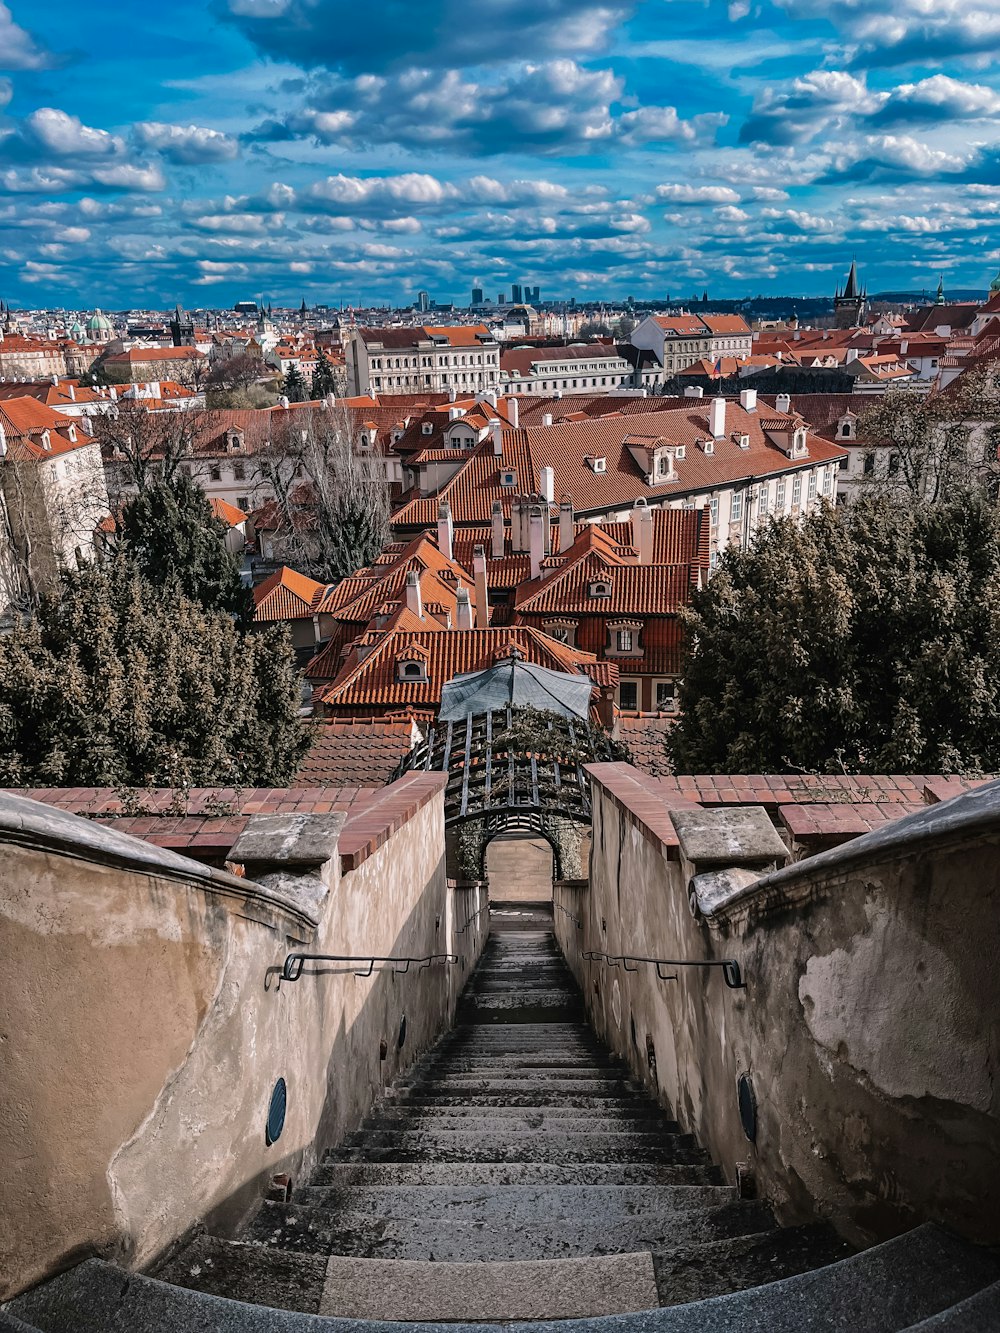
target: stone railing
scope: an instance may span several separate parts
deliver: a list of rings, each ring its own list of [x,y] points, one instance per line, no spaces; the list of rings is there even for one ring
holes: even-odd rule
[[[443,777],[416,773],[387,788],[356,813],[254,815],[246,820],[227,860],[239,874],[217,870],[50,805],[0,793],[0,952],[5,968],[0,1000],[0,1117],[9,1138],[3,1173],[4,1224],[0,1238],[0,1300],[89,1254],[136,1268],[145,1266],[202,1220],[224,1232],[237,1229],[277,1176],[302,1177],[324,1149],[357,1127],[380,1091],[451,1023],[459,993],[482,946],[487,916],[468,922],[486,896],[448,887],[444,858]],[[284,961],[293,952],[372,957],[454,955],[458,961],[402,970],[308,964],[297,981],[278,981]],[[286,1109],[279,1137],[269,1113],[279,1079],[284,1081]]]
[[[846,1237],[863,1244],[922,1222],[935,1219],[981,1241],[1000,1241],[1000,1048],[997,1037],[1000,1002],[1000,783],[992,783],[913,813],[826,852],[787,865],[789,853],[762,807],[706,808],[683,795],[656,790],[627,764],[593,765],[594,825],[589,885],[557,885],[555,923],[558,939],[584,990],[595,1027],[721,1163],[729,1179],[772,1200],[783,1223],[828,1217]],[[721,967],[663,967],[609,962],[623,956],[739,964],[746,988],[729,988]]]

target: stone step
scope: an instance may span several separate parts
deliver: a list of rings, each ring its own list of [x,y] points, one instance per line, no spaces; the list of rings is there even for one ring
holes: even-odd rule
[[[521,1104],[496,1098],[480,1100],[437,1098],[388,1097],[379,1105],[386,1114],[405,1112],[423,1119],[438,1115],[465,1118],[477,1118],[487,1114],[505,1119],[515,1119],[531,1113],[543,1114],[546,1119],[576,1118],[591,1112],[599,1116],[624,1120],[655,1121],[661,1129],[671,1125],[676,1133],[676,1122],[670,1121],[663,1110],[655,1104],[635,1099],[576,1099],[581,1105],[561,1096],[547,1102],[526,1096]]]
[[[365,1127],[351,1143],[362,1144],[372,1135],[393,1132],[418,1133],[436,1136],[443,1132],[455,1132],[520,1136],[539,1132],[616,1134],[621,1133],[665,1135],[679,1132],[676,1122],[648,1117],[609,1116],[550,1114],[548,1108],[530,1109],[522,1108],[520,1115],[499,1117],[486,1109],[479,1115],[452,1116],[440,1111],[420,1114],[406,1108],[394,1113],[388,1111],[369,1117]]]
[[[841,1262],[729,1295],[659,1310],[632,1320],[616,1320],[617,1333],[718,1333],[755,1329],[772,1333],[949,1333],[995,1333],[995,1297],[983,1291],[1000,1279],[998,1258],[929,1225]],[[273,1310],[266,1311],[126,1271],[91,1258],[9,1302],[7,1313],[43,1333],[222,1333],[362,1333],[347,1320]],[[455,1321],[448,1333],[483,1333],[482,1329]],[[442,1329],[416,1323],[409,1326],[408,1333],[443,1333]],[[952,1312],[953,1322],[932,1322],[932,1316]],[[382,1268],[377,1285],[383,1289],[392,1279]],[[981,1319],[974,1310],[978,1293],[986,1312]],[[449,1270],[436,1263],[434,1277],[446,1278]],[[968,1313],[953,1309],[964,1302]]]
[[[672,1217],[679,1213],[712,1208],[736,1202],[736,1190],[726,1186],[508,1186],[486,1190],[472,1186],[326,1186],[312,1184],[297,1192],[294,1203],[337,1213],[362,1213],[384,1218],[424,1218],[432,1229],[437,1219],[484,1222],[508,1225],[556,1219]]]
[[[852,1249],[825,1225],[773,1229],[698,1244],[681,1235],[669,1249],[654,1252],[654,1263],[661,1306],[684,1304],[734,1292],[801,1273],[844,1259],[852,1253]]]
[[[910,1326],[906,1333],[996,1333],[1000,1326],[1000,1283],[996,1283],[948,1309]]]
[[[482,1163],[427,1161],[415,1163],[384,1162],[380,1163],[341,1162],[325,1159],[314,1171],[310,1182],[316,1185],[340,1187],[377,1185],[402,1186],[477,1186],[493,1189],[511,1186],[538,1186],[557,1187],[565,1185],[607,1186],[714,1185],[723,1183],[720,1170],[712,1164],[692,1164],[576,1163],[561,1164],[541,1163]]]
[[[457,1096],[464,1104],[478,1097],[499,1097],[503,1099],[519,1095],[530,1096],[535,1104],[551,1099],[561,1100],[573,1093],[593,1098],[610,1099],[621,1102],[639,1098],[640,1088],[625,1079],[591,1078],[580,1079],[568,1077],[541,1080],[489,1078],[483,1079],[437,1081],[427,1078],[398,1085],[396,1090],[399,1095],[436,1096]]]
[[[619,1061],[608,1058],[603,1060],[591,1053],[575,1055],[513,1054],[479,1055],[457,1053],[442,1057],[435,1061],[422,1061],[417,1067],[420,1072],[440,1075],[456,1073],[487,1074],[495,1071],[514,1074],[550,1070],[557,1070],[610,1072],[623,1075],[627,1072],[625,1066]]]
[[[295,1253],[204,1236],[195,1240],[179,1258],[158,1274],[159,1280],[233,1301],[307,1313],[369,1320],[563,1318],[619,1313],[654,1308],[658,1302],[651,1255],[601,1257],[594,1267],[580,1261],[455,1264],[354,1259],[303,1252]],[[609,1284],[610,1290],[598,1291],[595,1282]]]
[[[421,1162],[431,1158],[444,1162],[547,1162],[557,1165],[573,1163],[701,1164],[708,1159],[689,1136],[654,1136],[633,1134],[556,1136],[539,1133],[518,1141],[505,1136],[457,1134],[393,1136],[397,1141],[334,1149],[330,1160],[372,1162]]]
[[[264,1221],[253,1226],[253,1239],[285,1250],[372,1258],[450,1262],[518,1261],[528,1259],[583,1258],[591,1255],[665,1249],[681,1238],[690,1245],[768,1229],[774,1222],[767,1206],[756,1202],[740,1202],[651,1216],[621,1217],[601,1215],[586,1219],[549,1218],[538,1221],[467,1220],[435,1217],[380,1217],[354,1211],[337,1211],[296,1203],[275,1205],[266,1218],[273,1229],[267,1232]]]

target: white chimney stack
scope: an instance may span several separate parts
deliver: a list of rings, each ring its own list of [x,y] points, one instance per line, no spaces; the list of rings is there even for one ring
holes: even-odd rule
[[[529,514],[529,541],[530,573],[532,580],[540,578],[545,551],[545,525],[548,520],[543,518],[543,512],[541,506],[532,504]]]
[[[495,456],[502,456],[502,423],[497,419],[493,419],[490,424],[493,452]]]
[[[443,501],[439,504],[437,527],[438,544],[439,549],[450,561],[453,557],[453,522],[451,509],[447,501]]]
[[[778,415],[789,415],[791,408],[791,397],[787,394],[779,394],[776,398],[775,408]]]
[[[487,628],[489,623],[489,611],[486,556],[483,546],[475,546],[473,554],[473,567],[476,596],[476,623],[478,628]]]
[[[540,469],[540,487],[541,497],[550,505],[554,503],[554,492],[555,478],[554,469],[550,466],[545,466]]]
[[[542,416],[542,426],[545,427],[553,425],[553,417],[551,413],[544,413]]]
[[[456,591],[457,615],[457,630],[471,630],[473,626],[472,608],[469,591],[463,584],[459,583]]]
[[[846,364],[850,364],[858,359],[859,355],[858,348],[847,348],[846,359]]]
[[[457,390],[455,386],[450,386],[448,390],[448,401],[453,404],[457,398]]]
[[[505,526],[502,506],[499,501],[493,501],[491,522],[492,526],[492,555],[494,559],[502,559],[505,553]]]
[[[741,407],[748,413],[756,412],[757,408],[757,404],[758,394],[756,389],[749,389],[741,391],[740,398]]]
[[[704,395],[703,387],[699,386],[687,386],[684,390],[684,397],[696,399],[702,399]]]
[[[410,570],[406,575],[405,588],[405,602],[408,609],[416,616],[421,619],[423,618],[422,599],[418,573],[414,570]]]
[[[722,397],[717,397],[712,400],[710,407],[709,426],[711,435],[717,440],[723,438],[726,432],[726,399]]]
[[[512,396],[507,399],[508,419],[512,428],[519,429],[519,404],[517,398]]]
[[[561,497],[559,513],[559,552],[565,552],[572,546],[575,539],[575,521],[572,500],[567,493]]]
[[[634,503],[630,514],[631,534],[631,538],[632,544],[638,552],[639,546],[639,531],[642,511],[648,507],[644,498],[640,497]]]

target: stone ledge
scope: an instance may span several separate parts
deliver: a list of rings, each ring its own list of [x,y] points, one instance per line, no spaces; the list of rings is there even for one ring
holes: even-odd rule
[[[681,796],[672,796],[658,787],[656,779],[649,777],[628,763],[592,763],[584,769],[626,818],[649,841],[663,850],[669,859],[679,859],[679,838],[669,814],[670,809],[701,809],[698,803]]]
[[[303,924],[313,928],[317,922],[294,899],[271,891],[249,880],[210,867],[139,838],[129,836],[107,825],[72,814],[58,807],[0,791],[0,845],[14,846],[173,881],[197,888],[206,893],[242,900],[267,914],[276,913],[292,918],[299,929]]]
[[[342,873],[355,870],[426,805],[445,789],[448,775],[442,773],[411,772],[385,788],[354,815],[349,815],[339,841]]]

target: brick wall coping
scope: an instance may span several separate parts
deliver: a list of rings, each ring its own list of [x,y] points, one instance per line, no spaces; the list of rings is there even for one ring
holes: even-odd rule
[[[874,829],[925,807],[923,802],[884,802],[880,803],[782,805],[778,810],[779,819],[796,841],[832,837],[850,838],[860,836]]]
[[[297,929],[316,925],[309,912],[292,896],[259,885],[250,880],[205,865],[147,841],[126,836],[116,828],[76,816],[61,808],[0,790],[0,847],[17,846],[44,853],[188,885],[207,893],[239,899],[264,911],[269,918],[276,915],[293,921]]]
[[[946,801],[926,806],[831,849],[806,858],[769,873],[747,888],[733,895],[715,915],[723,917],[740,912],[753,900],[774,901],[792,896],[817,880],[836,878],[861,867],[870,867],[977,841],[1000,843],[1000,781],[984,782]]]
[[[211,788],[188,790],[182,806],[178,793],[170,789],[142,790],[134,801],[109,788],[31,788],[0,790],[0,799],[7,794],[51,806],[63,813],[86,816],[97,827],[104,827],[119,835],[130,835],[168,853],[183,852],[197,860],[224,861],[254,814],[347,812],[348,817],[339,841],[342,873],[356,869],[446,785],[446,774],[414,772],[383,788],[304,788],[243,790]],[[132,813],[138,803],[143,813]]]

